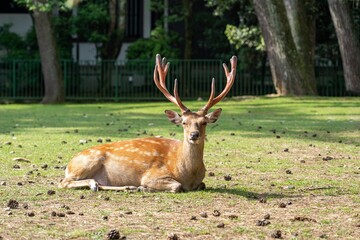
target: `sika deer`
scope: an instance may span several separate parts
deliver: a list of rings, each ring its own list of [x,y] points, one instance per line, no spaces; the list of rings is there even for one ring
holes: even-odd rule
[[[72,159],[66,168],[65,177],[58,186],[64,188],[89,187],[93,190],[133,190],[177,192],[204,189],[205,185],[202,181],[205,176],[205,168],[203,160],[203,156],[206,125],[217,121],[221,113],[221,108],[209,114],[208,110],[224,98],[231,88],[235,79],[237,60],[235,56],[230,59],[231,65],[231,72],[224,63],[223,66],[227,80],[226,88],[215,98],[215,90],[214,79],[212,79],[210,98],[204,107],[196,112],[190,111],[181,101],[178,95],[177,81],[175,78],[174,97],[170,94],[165,85],[166,76],[170,65],[157,54],[154,72],[154,81],[159,90],[164,94],[166,98],[180,108],[182,115],[168,109],[164,112],[172,123],[183,126],[184,132],[184,141],[162,138],[146,138],[122,141],[92,147],[81,152]]]

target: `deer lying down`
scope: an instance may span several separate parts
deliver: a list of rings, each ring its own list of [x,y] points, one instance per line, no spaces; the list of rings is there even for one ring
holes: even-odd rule
[[[154,74],[154,81],[157,87],[165,96],[169,100],[180,108],[182,115],[168,109],[164,112],[172,123],[183,126],[184,132],[184,141],[156,137],[121,141],[92,147],[81,152],[72,159],[66,168],[65,177],[58,186],[62,188],[90,187],[93,191],[104,190],[133,190],[178,192],[205,189],[205,184],[202,182],[205,176],[205,169],[203,157],[206,124],[216,122],[221,114],[221,108],[209,113],[209,109],[223,99],[232,87],[235,79],[237,60],[235,56],[230,59],[231,65],[231,72],[224,63],[223,65],[227,80],[226,88],[215,98],[215,91],[214,78],[212,81],[210,98],[204,107],[196,112],[190,111],[181,101],[178,95],[177,81],[175,78],[174,97],[170,94],[165,85],[165,79],[170,65],[157,53]]]

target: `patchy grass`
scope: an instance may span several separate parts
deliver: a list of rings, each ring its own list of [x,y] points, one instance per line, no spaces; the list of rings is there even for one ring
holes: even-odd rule
[[[165,239],[173,233],[181,239],[268,239],[279,229],[284,239],[356,239],[360,234],[360,136],[360,98],[256,98],[239,101],[222,102],[223,114],[218,122],[208,126],[205,160],[208,173],[212,172],[215,176],[206,176],[205,181],[207,187],[206,191],[176,194],[166,193],[146,193],[92,192],[88,190],[73,190],[57,189],[56,185],[64,175],[64,167],[73,155],[85,148],[96,145],[99,138],[115,141],[152,135],[170,136],[176,134],[175,138],[182,139],[182,130],[169,122],[163,114],[164,108],[175,109],[171,103],[70,104],[49,106],[37,105],[0,105],[0,203],[1,207],[0,236],[5,239],[105,239],[110,229],[116,229],[129,239]],[[270,214],[269,225],[257,227],[257,220],[263,220],[265,214]],[[10,198],[20,203],[17,209],[6,209]],[[193,109],[200,108],[204,102],[189,102],[189,107]],[[13,161],[15,157],[27,158],[30,162]],[[221,216],[213,216],[214,210],[218,210]],[[224,179],[225,174],[231,176],[230,182]],[[86,144],[80,144],[80,140],[87,140]],[[200,216],[205,211],[209,217]]]

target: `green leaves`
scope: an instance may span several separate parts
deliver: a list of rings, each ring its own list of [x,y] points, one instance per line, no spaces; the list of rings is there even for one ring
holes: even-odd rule
[[[49,12],[53,10],[54,8],[58,8],[61,10],[66,10],[68,9],[65,4],[66,1],[64,0],[13,0],[18,4],[24,6],[30,11],[34,11]]]
[[[264,40],[261,34],[259,27],[255,26],[247,26],[241,23],[238,27],[231,25],[228,24],[226,27],[225,34],[229,40],[230,44],[234,45],[236,49],[239,49],[243,47],[248,47],[253,48],[258,51],[265,51],[265,45]]]
[[[90,2],[85,4],[78,10],[78,14],[75,18],[74,21],[77,31],[76,31],[81,37],[88,41],[93,42],[102,42],[106,41],[108,37],[107,34],[108,24],[110,20],[109,15],[107,11],[107,7],[105,3],[94,3]]]

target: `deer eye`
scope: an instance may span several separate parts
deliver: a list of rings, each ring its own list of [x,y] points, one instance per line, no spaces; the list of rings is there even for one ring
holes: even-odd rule
[[[187,124],[184,120],[184,122],[182,122],[182,125],[186,125]]]

